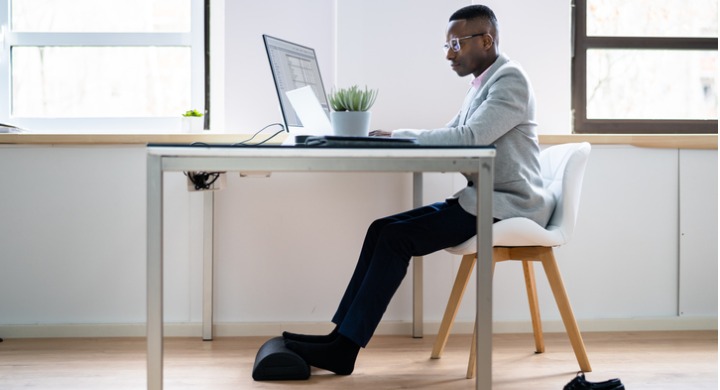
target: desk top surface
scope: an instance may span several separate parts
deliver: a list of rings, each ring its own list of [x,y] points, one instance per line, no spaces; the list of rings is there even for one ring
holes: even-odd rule
[[[480,158],[494,157],[497,151],[491,146],[415,146],[411,147],[353,148],[290,146],[254,146],[212,145],[150,144],[148,148],[148,154],[164,157],[253,157],[280,158],[284,157],[331,158]]]

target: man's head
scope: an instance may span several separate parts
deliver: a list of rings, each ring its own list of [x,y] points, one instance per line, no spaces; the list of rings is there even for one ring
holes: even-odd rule
[[[470,5],[457,11],[450,17],[446,35],[446,57],[451,63],[452,68],[460,77],[472,74],[477,77],[495,61],[498,55],[498,23],[494,13],[490,8],[482,5]]]

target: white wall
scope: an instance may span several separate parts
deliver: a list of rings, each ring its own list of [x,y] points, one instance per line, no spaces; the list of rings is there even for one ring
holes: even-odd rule
[[[271,123],[282,121],[272,76],[262,39],[262,34],[266,34],[314,48],[317,54],[322,75],[326,82],[334,78],[334,58],[335,36],[334,32],[335,6],[333,0],[296,1],[292,0],[268,0],[260,2],[234,1],[225,1],[225,25],[224,44],[225,52],[224,97],[218,96],[219,101],[214,104],[222,105],[225,111],[225,117],[220,119],[220,123],[224,123],[225,127],[216,130],[231,133],[252,133]]]
[[[373,112],[373,128],[433,128],[443,126],[458,112],[471,78],[459,78],[451,69],[442,51],[448,18],[456,10],[472,2],[466,0],[436,1],[395,0],[391,2],[380,0],[338,1],[337,85],[342,86],[359,84],[381,89]],[[536,95],[538,123],[542,134],[570,134],[570,1],[539,2],[529,0],[483,2],[494,10],[500,22],[500,49],[523,66],[532,81]]]
[[[430,128],[444,125],[456,113],[468,87],[469,79],[458,77],[450,68],[441,50],[448,18],[455,10],[471,3],[467,0],[435,1],[395,0],[391,2],[379,0],[320,0],[308,1],[274,0],[257,3],[215,0],[224,6],[226,35],[214,39],[224,46],[224,73],[215,77],[223,80],[212,105],[221,105],[220,117],[214,115],[215,130],[231,133],[247,133],[282,119],[261,37],[265,33],[315,48],[327,90],[334,86],[342,87],[358,83],[381,90],[373,112],[372,128]],[[540,2],[525,0],[484,2],[494,10],[501,23],[500,48],[524,67],[532,80],[536,95],[540,132],[544,134],[570,134],[570,4],[562,1]]]
[[[0,165],[13,168],[0,171],[0,248],[0,336],[25,335],[29,324],[39,325],[43,336],[59,331],[41,327],[50,324],[142,324],[145,316],[145,156],[143,147],[6,147],[0,147]],[[712,326],[717,320],[717,152],[595,146],[588,165],[577,232],[571,243],[556,252],[577,317],[585,329],[634,329]],[[352,271],[364,231],[372,219],[410,207],[409,174],[274,174],[269,178],[244,178],[231,174],[225,190],[216,193],[216,323],[230,325],[230,334],[241,334],[254,324],[324,323],[329,319]],[[201,318],[200,194],[188,192],[182,174],[165,175],[166,322],[173,324],[198,324]],[[499,330],[526,330],[528,317],[520,269],[515,263],[498,265],[495,280],[495,318]],[[443,252],[428,256],[425,262],[425,317],[431,333],[439,321],[460,259]],[[408,324],[411,318],[410,287],[406,280],[386,313],[385,322]],[[430,174],[425,187],[427,203],[441,198],[461,183],[454,175]],[[538,269],[539,288],[544,318],[557,323],[558,316],[542,274]],[[472,323],[474,289],[472,285],[457,320]],[[130,329],[137,334],[143,334],[141,325]]]
[[[0,337],[19,335],[87,334],[87,330],[63,333],[51,324],[106,324],[101,334],[142,334],[145,311],[145,150],[140,147],[24,147],[0,146],[0,301]],[[624,146],[595,146],[590,157],[576,237],[556,253],[574,308],[584,330],[717,326],[717,151],[647,149]],[[257,333],[267,332],[265,324],[327,323],[352,270],[364,230],[372,219],[410,207],[410,177],[402,174],[274,174],[268,179],[243,177],[229,175],[227,189],[216,194],[217,235],[216,321],[238,335],[259,323]],[[265,32],[317,48],[326,84],[362,82],[382,89],[374,115],[375,127],[430,127],[445,123],[454,113],[468,85],[448,68],[440,52],[447,16],[468,1],[307,1],[227,2],[225,3],[224,121],[228,132],[247,132],[281,119],[260,35]],[[569,18],[565,2],[538,3],[518,0],[489,2],[502,22],[502,49],[523,64],[535,83],[542,132],[569,132]],[[187,192],[184,176],[166,175],[166,321],[171,324],[189,324],[194,333],[201,318],[200,194]],[[502,264],[496,269],[495,316],[497,330],[526,330],[528,317],[519,266]],[[425,260],[425,319],[431,326],[439,321],[460,259],[438,252]],[[406,280],[387,311],[385,324],[407,324],[411,319],[410,287]],[[456,175],[431,174],[425,181],[426,202],[441,199],[463,183]],[[537,270],[543,315],[552,321],[558,318],[541,271]],[[471,287],[458,319],[469,324],[473,319]]]
[[[145,244],[144,163],[145,148],[59,147],[0,147],[0,182],[0,254],[0,324],[64,323],[128,323],[144,321],[145,266],[144,261]]]

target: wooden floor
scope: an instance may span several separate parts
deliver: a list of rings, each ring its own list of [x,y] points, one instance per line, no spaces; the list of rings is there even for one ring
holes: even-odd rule
[[[304,387],[319,389],[474,389],[474,380],[464,379],[470,336],[452,335],[443,358],[434,361],[429,358],[434,336],[416,339],[406,336],[377,336],[359,356],[355,371],[351,376],[337,376],[323,370],[314,370],[311,379],[306,381],[256,382],[250,378],[256,351],[267,338],[219,338],[211,342],[204,342],[197,338],[167,338],[165,344],[165,389],[288,389]],[[7,339],[0,344],[0,390],[18,389],[143,389],[146,385],[145,339]],[[597,381],[619,377],[630,390],[651,389],[718,389],[718,351],[716,331],[694,331],[690,332],[651,332],[585,333],[584,338],[594,372],[587,374],[588,380]],[[560,389],[575,376],[577,365],[565,334],[546,334],[546,353],[534,355],[532,336],[528,334],[516,335],[494,335],[493,368],[493,389]]]

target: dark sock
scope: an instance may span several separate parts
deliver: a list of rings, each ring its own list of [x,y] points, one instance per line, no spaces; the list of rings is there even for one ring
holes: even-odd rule
[[[311,343],[328,343],[334,341],[338,334],[338,330],[337,325],[330,334],[324,335],[310,335],[298,334],[285,331],[281,334],[285,340],[288,340]]]
[[[285,346],[299,355],[310,365],[319,368],[334,372],[339,375],[349,375],[353,372],[356,359],[360,349],[360,346],[356,344],[345,336],[338,334],[334,341],[327,343],[310,343],[288,340],[285,341]]]

